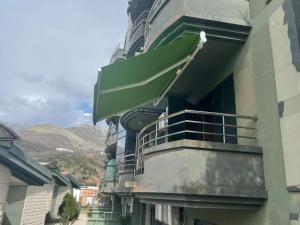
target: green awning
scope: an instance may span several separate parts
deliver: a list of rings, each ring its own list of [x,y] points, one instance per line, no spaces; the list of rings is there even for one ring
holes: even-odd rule
[[[94,123],[106,118],[111,117],[155,100],[161,98],[174,81],[182,72],[198,51],[206,41],[200,42],[200,35],[190,35],[171,44],[128,59],[124,61],[115,63],[108,66],[102,67],[98,74],[98,78],[94,92],[94,108],[93,117]],[[205,32],[203,36],[205,37]]]

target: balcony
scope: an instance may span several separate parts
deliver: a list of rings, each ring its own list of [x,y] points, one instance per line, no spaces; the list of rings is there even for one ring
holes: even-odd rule
[[[156,0],[151,9],[147,21],[145,35],[145,49],[147,50],[154,47],[164,45],[170,42],[189,33],[198,33],[201,31],[206,31],[208,38],[220,39],[224,39],[232,41],[243,42],[247,39],[251,28],[249,6],[249,1],[247,0],[195,0]]]
[[[101,191],[101,192],[106,193],[114,193],[115,191],[116,173],[116,160],[114,159],[112,159],[107,162],[106,163],[105,167],[105,171],[102,178]]]
[[[108,159],[112,159],[115,158],[117,148],[118,134],[118,124],[113,124],[115,123],[110,122],[106,140],[105,143],[106,146],[105,151],[106,154]]]
[[[112,212],[112,209],[106,208],[93,208],[89,211],[88,215],[89,215],[87,222],[87,225],[120,225],[120,220],[122,213],[120,212]]]
[[[132,26],[129,36],[128,51],[128,56],[134,56],[135,52],[140,52],[144,46],[144,37],[146,21],[149,13],[149,11],[143,11],[135,21]]]
[[[127,55],[125,47],[126,46],[122,43],[120,43],[116,48],[113,53],[111,59],[110,64],[112,64],[116,62],[122,61],[126,59],[126,53]]]
[[[136,164],[135,155],[136,154],[130,154],[128,155],[123,155],[118,157],[117,161],[118,179],[115,190],[117,194],[118,193],[130,193],[131,191],[131,189],[127,187],[126,182],[132,182],[134,178],[134,172]]]
[[[147,126],[139,133],[137,141],[137,160],[134,192],[142,201],[152,203],[157,201],[180,206],[184,203],[190,207],[231,208],[246,209],[259,207],[267,197],[265,189],[262,148],[256,145],[256,117],[219,113],[188,110],[183,110],[160,119]]]

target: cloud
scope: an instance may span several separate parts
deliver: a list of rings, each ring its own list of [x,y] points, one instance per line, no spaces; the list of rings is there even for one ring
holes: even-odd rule
[[[81,124],[91,123],[91,112],[93,97],[93,86],[96,81],[97,68],[108,63],[115,46],[124,40],[127,23],[127,17],[126,13],[127,1],[117,0],[104,2],[97,0],[63,0],[42,0],[38,1],[34,0],[1,0],[0,5],[0,25],[1,29],[0,44],[0,79],[1,83],[0,96],[0,121],[23,126],[30,126],[36,124],[54,124],[64,126],[71,126]]]

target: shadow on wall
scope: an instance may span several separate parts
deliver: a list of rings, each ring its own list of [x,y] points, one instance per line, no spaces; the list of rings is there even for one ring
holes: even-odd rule
[[[2,225],[13,225],[9,220],[8,216],[7,216],[6,212],[4,212]]]
[[[290,40],[291,46],[292,58],[292,62],[298,72],[300,72],[300,1],[298,0],[286,0],[283,4],[283,9],[285,13],[284,24],[288,26],[288,35]]]
[[[208,187],[217,188],[230,188],[261,189],[265,189],[264,182],[264,177],[262,165],[259,156],[251,158],[245,158],[244,154],[241,154],[238,156],[233,157],[232,155],[237,153],[215,153],[209,155],[206,160],[204,180],[200,180],[199,177],[195,177],[192,182],[185,179],[184,186],[182,188],[186,187],[190,190],[194,188],[196,192],[196,190],[204,185]]]
[[[242,154],[236,157],[232,157],[231,155],[236,153],[224,153],[229,155],[225,158],[217,154],[214,154],[208,157],[206,164],[207,167],[206,174],[208,186],[226,187],[237,188],[260,188],[264,187],[264,178],[261,166],[258,161],[258,157],[254,157],[247,160],[243,159],[244,155]]]

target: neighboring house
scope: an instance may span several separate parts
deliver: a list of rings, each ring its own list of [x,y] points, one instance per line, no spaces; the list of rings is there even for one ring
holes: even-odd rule
[[[132,225],[155,225],[160,224],[179,225],[296,225],[300,223],[300,73],[300,0],[130,0],[128,9],[129,23],[124,46],[120,45],[111,58],[111,65],[102,67],[99,71],[94,93],[94,124],[105,119],[109,127],[105,151],[107,158],[101,192],[111,197],[110,217],[98,219],[101,224],[118,224],[120,213],[124,216],[131,216]]]
[[[83,207],[87,207],[85,206],[96,204],[97,202],[97,196],[99,189],[98,187],[86,186],[82,186],[80,190],[80,195],[79,200],[80,198],[80,205]]]
[[[0,223],[5,224],[21,224],[25,202],[26,195],[31,186],[41,186],[51,184],[52,177],[51,172],[29,157],[19,148],[15,145],[15,141],[19,140],[19,138],[15,132],[2,124],[0,124],[0,169],[1,167],[0,176],[0,197],[1,195],[0,204],[1,204]],[[11,204],[15,205],[17,207],[11,207]]]
[[[20,140],[16,133],[9,128],[1,124],[0,125],[0,202],[1,206],[0,215],[0,224],[7,225],[31,225],[54,224],[59,222],[57,213],[64,196],[68,192],[72,192],[73,188],[80,188],[80,184],[74,177],[70,176],[65,177],[56,170],[46,168],[36,161],[31,158],[23,152],[20,148],[16,146],[15,142]]]

